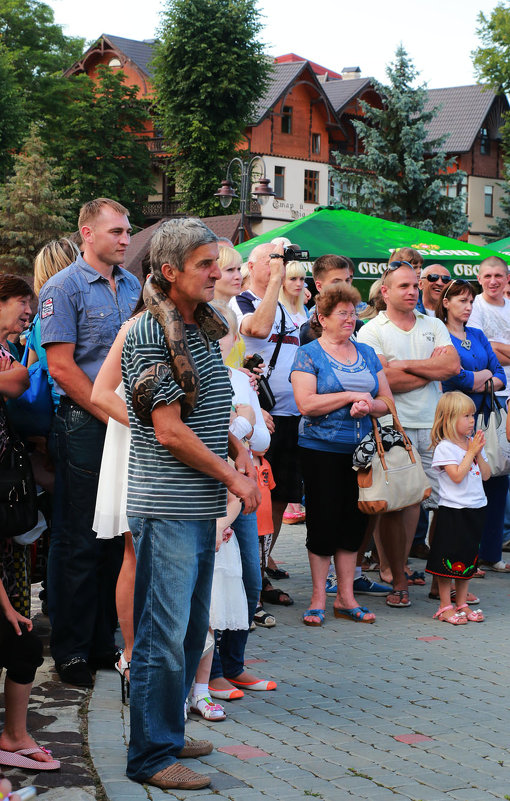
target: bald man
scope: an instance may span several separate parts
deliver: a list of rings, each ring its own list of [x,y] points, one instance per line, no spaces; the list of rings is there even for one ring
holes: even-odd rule
[[[426,266],[421,272],[421,276],[419,280],[419,288],[421,291],[421,298],[424,312],[429,316],[434,317],[437,304],[440,295],[445,286],[450,283],[452,279],[448,270],[442,264],[434,264]]]

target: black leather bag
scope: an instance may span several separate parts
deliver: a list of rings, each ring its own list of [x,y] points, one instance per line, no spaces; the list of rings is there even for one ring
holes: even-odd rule
[[[264,376],[260,376],[258,379],[258,397],[261,408],[270,413],[276,402],[274,395],[269,384],[268,378]]]
[[[9,436],[9,446],[0,466],[0,538],[5,539],[20,535],[32,529],[36,525],[38,517],[37,492],[30,459],[25,445],[19,438],[9,422],[5,404],[2,399],[1,410],[6,417]]]

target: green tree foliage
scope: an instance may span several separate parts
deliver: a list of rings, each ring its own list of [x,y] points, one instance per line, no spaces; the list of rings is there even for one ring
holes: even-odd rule
[[[84,39],[65,36],[61,26],[55,23],[53,10],[47,5],[39,0],[0,0],[0,41],[10,54],[15,75],[28,119],[38,121],[48,115],[55,116],[55,102],[58,98],[57,88],[65,82],[61,72],[79,58],[83,51]]]
[[[7,175],[12,169],[14,154],[21,143],[24,132],[24,118],[21,100],[17,88],[13,70],[8,51],[0,43],[0,184],[4,181]]]
[[[95,84],[87,78],[76,84],[72,78],[68,82],[68,111],[65,125],[52,133],[54,126],[47,128],[46,137],[49,151],[64,167],[60,181],[61,188],[72,196],[71,211],[76,217],[82,203],[99,196],[112,197],[129,208],[132,222],[142,221],[140,203],[146,199],[152,188],[152,179],[150,155],[147,146],[131,132],[142,132],[149,116],[145,103],[137,97],[137,87],[129,87],[124,84],[125,76],[121,71],[114,73],[109,67],[101,66],[98,71],[99,80]]]
[[[495,91],[508,92],[510,88],[510,6],[506,3],[500,2],[488,16],[480,12],[478,19],[479,26],[477,32],[482,44],[472,54],[477,78],[482,82],[488,83]]]
[[[0,269],[5,272],[22,273],[31,273],[33,266],[33,261],[37,252],[48,240],[64,235],[71,227],[67,214],[69,207],[68,201],[60,196],[56,188],[59,171],[45,153],[43,143],[34,126],[32,126],[22,151],[14,160],[14,173],[0,191]]]
[[[261,26],[255,0],[168,0],[159,33],[160,41],[154,63],[159,117],[165,137],[170,144],[184,211],[202,215],[219,214],[219,206],[213,196],[248,122],[252,121],[254,104],[264,91],[271,67],[263,52],[263,46],[257,39]]]
[[[482,45],[473,52],[473,61],[477,77],[480,81],[489,84],[494,91],[502,94],[510,91],[510,6],[506,3],[499,3],[488,17],[480,12],[478,19],[479,25],[477,32]],[[503,187],[503,195],[500,201],[502,216],[496,218],[494,225],[490,226],[493,236],[486,239],[489,243],[495,237],[507,237],[510,233],[510,116],[508,112],[504,117],[504,123],[501,130],[503,151],[505,162],[505,181]]]
[[[427,128],[438,110],[425,111],[427,92],[423,86],[412,87],[418,74],[402,45],[396,51],[395,62],[387,67],[388,86],[373,82],[383,101],[383,109],[377,109],[365,102],[359,102],[365,114],[364,120],[353,123],[364,147],[364,153],[358,156],[334,153],[340,169],[333,172],[336,194],[342,202],[346,201],[358,211],[419,228],[451,236],[458,236],[467,230],[468,225],[461,197],[446,197],[444,188],[457,186],[464,176],[462,172],[448,173],[454,166],[456,160],[447,158],[444,147],[446,137],[434,140],[427,139]]]

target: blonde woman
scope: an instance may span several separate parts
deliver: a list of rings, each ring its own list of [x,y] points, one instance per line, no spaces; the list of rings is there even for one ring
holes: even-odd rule
[[[287,262],[285,276],[279,295],[279,301],[285,308],[289,314],[294,324],[298,328],[309,318],[305,308],[305,283],[306,271],[304,266],[301,262],[295,261]]]
[[[215,288],[214,300],[227,305],[232,298],[240,294],[242,285],[241,266],[242,260],[240,254],[233,248],[228,246],[220,245],[218,264],[222,274],[220,279],[216,281]],[[245,347],[244,340],[239,336],[237,336],[231,352],[225,360],[225,364],[229,367],[235,369],[243,366],[245,355]]]
[[[34,262],[34,293],[38,296],[41,289],[48,279],[68,266],[79,256],[80,252],[77,246],[69,238],[49,241],[38,253]],[[60,397],[53,389],[53,380],[49,374],[45,348],[41,345],[41,330],[39,314],[36,314],[27,338],[29,349],[28,367],[39,360],[48,377],[48,381],[52,389],[52,395],[55,408],[57,407]]]

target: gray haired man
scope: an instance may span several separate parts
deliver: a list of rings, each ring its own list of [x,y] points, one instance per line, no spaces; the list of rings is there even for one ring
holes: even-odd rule
[[[239,441],[229,434],[231,387],[217,341],[211,341],[194,319],[198,305],[212,300],[216,280],[222,275],[217,265],[218,248],[216,235],[197,219],[167,220],[154,235],[151,245],[152,278],[161,294],[161,305],[173,323],[161,325],[152,312],[146,312],[128,332],[122,354],[122,370],[132,437],[129,465],[127,512],[137,557],[134,615],[136,633],[130,673],[131,693],[131,733],[127,773],[130,778],[166,789],[199,789],[211,783],[208,777],[191,771],[178,760],[211,752],[212,744],[207,741],[184,742],[184,704],[201,656],[207,632],[217,518],[225,516],[227,488],[243,501],[246,514],[254,510],[260,499],[249,457]],[[167,346],[175,331],[175,309],[184,324],[184,333],[200,386],[197,402],[185,422],[181,416],[181,402],[187,394],[173,369],[153,387],[150,403],[150,422],[142,422],[133,409],[133,394],[142,375],[156,364],[172,366],[174,348]],[[235,463],[235,469],[227,464],[227,451]]]

